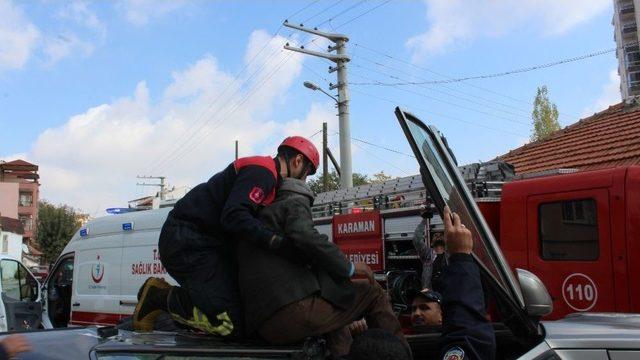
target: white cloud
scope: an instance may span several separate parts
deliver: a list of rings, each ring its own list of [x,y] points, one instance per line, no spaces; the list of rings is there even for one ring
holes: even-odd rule
[[[64,19],[71,20],[89,29],[96,31],[103,37],[106,35],[106,27],[93,10],[89,7],[87,2],[83,1],[74,1],[63,5],[57,14],[59,18]]]
[[[284,39],[279,37],[271,42],[264,31],[257,31],[252,35],[246,50],[246,54],[256,54],[265,41],[269,44],[250,67],[257,73],[252,78],[244,77],[234,83],[232,75],[220,69],[215,57],[207,55],[185,68],[172,73],[173,80],[164,90],[159,100],[153,101],[145,82],[139,82],[132,94],[108,103],[95,106],[70,118],[62,125],[48,129],[40,134],[27,155],[28,159],[40,166],[42,197],[56,203],[65,203],[92,213],[110,206],[123,206],[129,200],[138,196],[140,189],[135,187],[136,175],[165,175],[174,186],[194,185],[205,180],[233,160],[234,152],[234,140],[240,140],[240,155],[261,154],[274,154],[277,144],[283,137],[294,133],[309,136],[321,128],[323,122],[329,122],[331,128],[337,128],[335,110],[332,103],[314,104],[304,118],[286,120],[273,111],[297,78],[300,72],[302,57],[279,51]],[[265,60],[272,60],[265,67],[259,67]],[[321,135],[313,138],[320,146]],[[244,79],[248,84],[240,86]]]
[[[42,51],[47,58],[46,65],[52,65],[62,59],[75,54],[79,54],[83,56],[88,56],[92,54],[95,48],[95,45],[89,41],[86,41],[78,38],[78,36],[73,33],[68,33],[64,34],[58,34],[57,36],[47,37],[44,40]]]
[[[583,117],[590,116],[595,113],[603,110],[610,106],[621,102],[620,83],[620,78],[616,69],[612,69],[609,73],[609,78],[607,83],[603,85],[601,93],[595,101],[583,111]]]
[[[137,26],[145,26],[151,19],[161,17],[178,9],[184,6],[187,2],[180,0],[121,0],[118,4],[118,9],[123,12],[126,19],[131,23]]]
[[[413,51],[413,60],[418,61],[431,55],[440,53],[453,44],[469,42],[477,38],[501,36],[517,28],[528,26],[534,27],[544,35],[556,35],[564,33],[576,26],[589,20],[611,6],[611,0],[503,0],[499,1],[490,0],[467,1],[463,0],[425,0],[427,7],[427,19],[430,27],[425,33],[411,37],[405,45]]]
[[[9,0],[0,0],[0,72],[4,69],[19,69],[23,67],[29,59],[36,45],[40,35],[39,30],[26,18],[21,9],[16,6]]]

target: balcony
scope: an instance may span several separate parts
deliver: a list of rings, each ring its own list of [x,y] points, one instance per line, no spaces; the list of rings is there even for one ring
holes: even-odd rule
[[[619,8],[619,13],[621,17],[631,15],[629,14],[634,14],[635,10],[635,8],[633,2],[628,2],[630,3],[623,3]]]
[[[623,25],[621,31],[623,35],[633,34],[637,32],[637,26],[635,22],[631,22]]]

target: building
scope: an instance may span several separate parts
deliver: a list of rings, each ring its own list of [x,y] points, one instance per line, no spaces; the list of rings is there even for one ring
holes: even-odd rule
[[[35,231],[37,216],[39,193],[39,183],[38,166],[22,160],[16,160],[8,162],[0,162],[0,211],[3,216],[17,218],[22,224],[24,231],[23,242],[31,246],[35,246]]]
[[[640,95],[640,56],[639,41],[640,41],[637,24],[640,22],[640,8],[640,0],[614,0],[614,13],[612,23],[614,26],[614,39],[617,45],[616,55],[618,59],[618,71],[621,81],[621,91],[622,99],[626,100],[634,96]]]
[[[23,243],[23,235],[24,231],[21,223],[18,219],[2,216],[0,216],[0,253],[3,255],[7,255],[19,260],[22,260],[22,255],[24,246]]]
[[[607,109],[579,121],[558,131],[545,139],[530,143],[513,150],[497,158],[514,166],[516,175],[522,175],[562,169],[590,170],[632,165],[640,165],[640,106],[634,101],[621,103],[611,106]]]

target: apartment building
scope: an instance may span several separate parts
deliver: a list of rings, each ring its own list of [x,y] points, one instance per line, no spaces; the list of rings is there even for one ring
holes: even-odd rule
[[[39,194],[39,183],[38,166],[22,160],[13,160],[15,161],[4,162],[0,161],[0,212],[4,217],[16,218],[21,222],[24,230],[23,239],[24,243],[28,245],[34,246]]]
[[[614,39],[617,45],[616,56],[618,60],[618,71],[621,81],[621,91],[622,99],[626,101],[635,96],[640,95],[640,55],[638,25],[640,21],[640,0],[614,0],[614,13],[612,23],[614,26]]]

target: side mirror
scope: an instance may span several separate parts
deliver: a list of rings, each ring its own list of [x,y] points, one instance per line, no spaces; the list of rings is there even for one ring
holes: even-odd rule
[[[528,315],[534,317],[541,317],[550,314],[553,310],[553,302],[546,288],[540,279],[535,274],[523,269],[516,269],[525,304],[526,310]]]

